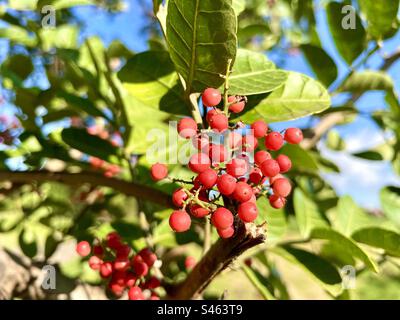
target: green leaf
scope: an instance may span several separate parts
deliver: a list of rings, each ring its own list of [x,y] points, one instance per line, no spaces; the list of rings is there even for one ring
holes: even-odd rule
[[[220,75],[226,74],[227,65],[229,59],[235,60],[237,42],[236,33],[237,23],[236,15],[232,7],[232,0],[196,0],[192,1],[182,0],[168,0],[168,11],[166,25],[166,39],[169,47],[171,58],[175,65],[177,70],[182,76],[185,81],[187,93],[203,91],[206,87],[219,87],[225,81]]]
[[[53,48],[73,49],[77,48],[78,44],[78,40],[79,30],[76,26],[72,25],[65,25],[55,28],[43,28],[39,30],[40,38],[42,41],[42,47],[44,51],[49,51]]]
[[[357,72],[353,73],[347,81],[343,85],[339,90],[343,92],[362,93],[369,91],[376,90],[380,90],[391,91],[394,85],[391,77],[387,73],[383,71],[365,70],[366,71]]]
[[[313,71],[318,78],[325,86],[329,86],[330,84],[334,82],[338,75],[338,71],[335,63],[331,57],[320,47],[314,45],[308,44],[304,44],[300,46],[305,56]]]
[[[250,96],[245,112],[238,117],[245,122],[251,122],[263,118],[268,122],[275,122],[291,120],[307,116],[312,114],[321,112],[330,107],[330,97],[326,89],[318,82],[302,74],[294,72],[288,72],[288,78],[284,85],[269,94]]]
[[[27,257],[32,258],[37,255],[37,245],[36,241],[37,241],[35,234],[31,231],[27,231],[27,229],[23,228],[25,229],[22,229],[18,237],[19,245],[22,251]]]
[[[246,5],[246,1],[244,0],[232,0],[232,6],[236,14],[237,15],[238,15],[245,10]]]
[[[66,9],[77,6],[93,5],[96,3],[92,0],[55,0],[57,1],[53,1],[51,5],[57,10]]]
[[[244,273],[250,281],[255,287],[265,300],[277,300],[269,290],[265,283],[264,283],[266,279],[264,279],[262,275],[258,272],[244,265],[243,264],[242,269]]]
[[[178,76],[175,71],[174,66],[169,56],[168,52],[160,51],[148,51],[136,55],[128,61],[126,65],[119,71],[118,76],[127,91],[141,103],[153,108],[176,114],[188,114],[188,109],[183,99],[183,89],[179,81]]]
[[[393,231],[383,229],[376,227],[372,227],[368,228],[362,229],[352,235],[352,238],[358,242],[366,244],[373,247],[381,248],[385,250],[386,254],[398,257],[400,257],[400,234]]]
[[[373,225],[375,222],[367,216],[367,215],[353,200],[350,196],[344,196],[339,199],[337,207],[337,219],[335,224],[338,230],[345,235],[349,236],[357,230],[369,225]]]
[[[38,1],[39,0],[9,0],[8,3],[8,7],[15,10],[34,10],[36,9],[36,5]]]
[[[349,65],[363,52],[366,47],[366,33],[360,19],[354,10],[349,14],[348,12],[342,13],[342,9],[345,4],[334,2],[330,2],[327,6],[326,10],[330,31],[337,49],[340,54]],[[348,22],[346,16],[350,17],[355,17],[355,29],[351,28],[346,29],[342,27],[342,22]]]
[[[378,271],[378,267],[374,261],[370,258],[366,252],[362,249],[351,239],[332,229],[324,228],[317,228],[312,231],[311,237],[315,239],[324,239],[330,241],[331,243],[335,243],[340,244],[341,249],[345,252],[358,259],[363,262],[366,266],[372,270],[377,273]]]
[[[8,39],[13,43],[24,45],[28,47],[35,47],[37,44],[37,39],[36,37],[31,35],[28,31],[18,26],[17,26],[10,25],[5,28],[0,28],[0,38],[4,38]]]
[[[32,72],[34,68],[31,60],[28,56],[20,54],[16,54],[18,55],[13,55],[8,58],[4,62],[2,66],[1,65],[1,69],[3,76],[10,72],[18,77],[20,81],[25,80]]]
[[[314,277],[320,281],[325,284],[331,285],[340,284],[342,280],[340,275],[337,269],[328,261],[310,252],[300,249],[288,246],[284,246],[283,249],[292,256],[290,258],[286,256],[291,261],[299,264],[307,271],[311,273]]]
[[[286,155],[291,159],[292,163],[292,168],[296,170],[307,172],[318,172],[318,164],[314,156],[308,151],[304,149],[297,145],[289,144],[285,144],[280,151],[280,153]]]
[[[392,186],[381,189],[380,196],[382,208],[387,218],[394,222],[398,225],[400,225],[400,188]]]
[[[393,31],[397,29],[398,25],[397,15],[399,7],[399,0],[386,1],[364,0],[358,0],[359,4],[362,11],[366,16],[368,23],[368,33],[372,35],[375,39],[382,39],[387,37],[393,35]]]
[[[111,161],[113,156],[117,156],[117,148],[108,141],[101,138],[97,136],[89,134],[86,129],[74,128],[64,128],[61,134],[61,136],[64,142],[70,146],[82,152],[90,155],[96,157],[100,158],[107,161]]]
[[[304,238],[308,238],[314,229],[329,226],[319,210],[315,202],[308,198],[300,188],[296,188],[294,192],[294,201],[293,199],[297,223],[301,234]]]
[[[267,235],[269,244],[273,243],[279,240],[286,232],[287,228],[287,224],[284,210],[279,208],[279,210],[271,208],[268,201],[266,197],[260,197],[257,201],[257,208],[258,206],[259,215],[256,221],[256,224],[260,224],[266,221],[267,223]]]
[[[326,142],[326,146],[330,149],[336,151],[341,151],[345,150],[346,146],[346,144],[344,140],[341,137],[338,131],[334,129],[333,129],[328,132]]]
[[[376,151],[364,151],[366,152],[361,152],[353,154],[352,154],[353,156],[367,160],[374,161],[381,161],[384,159],[381,153],[380,153]]]
[[[55,238],[53,234],[50,234],[47,238],[45,242],[45,257],[47,258],[51,257],[56,250],[60,242]]]
[[[229,91],[231,94],[242,95],[251,95],[265,93],[273,91],[283,85],[287,78],[287,73],[282,70],[277,70],[275,66],[264,54],[242,49],[238,49],[237,56],[233,67],[231,76],[229,78]]]

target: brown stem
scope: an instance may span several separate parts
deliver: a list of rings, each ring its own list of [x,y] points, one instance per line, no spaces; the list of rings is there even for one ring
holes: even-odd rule
[[[198,297],[215,277],[224,270],[238,257],[247,250],[265,241],[265,225],[257,226],[250,224],[246,224],[238,223],[236,235],[232,238],[228,239],[220,239],[209,249],[206,255],[202,258],[184,281],[178,285],[167,288],[168,294],[168,298],[178,300],[194,299]]]
[[[10,181],[14,183],[30,183],[33,181],[41,182],[48,181],[54,181],[63,183],[68,185],[77,186],[87,183],[96,186],[102,186],[109,187],[124,194],[135,197],[158,204],[164,207],[173,207],[171,198],[168,194],[150,187],[114,178],[108,178],[100,174],[89,172],[70,173],[66,172],[34,171],[0,171],[0,181]]]

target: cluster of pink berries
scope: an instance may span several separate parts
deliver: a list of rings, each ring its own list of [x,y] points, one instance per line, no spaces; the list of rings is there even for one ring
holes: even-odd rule
[[[88,261],[90,268],[99,272],[101,277],[108,280],[108,288],[115,296],[120,297],[124,294],[125,290],[128,290],[128,296],[130,300],[159,300],[159,295],[153,290],[160,287],[161,283],[159,279],[151,274],[151,270],[157,260],[157,256],[150,249],[145,248],[135,254],[129,245],[123,243],[119,234],[115,232],[109,233],[103,243],[100,242],[91,248],[90,244],[86,241],[82,241],[77,244],[76,249],[77,253],[82,257],[86,257],[92,254]]]
[[[190,157],[188,168],[198,175],[175,191],[172,196],[173,203],[178,209],[171,214],[169,221],[171,228],[177,232],[187,231],[191,225],[191,217],[200,218],[211,216],[211,220],[221,238],[231,238],[235,232],[235,215],[245,223],[253,222],[258,216],[256,201],[259,196],[268,196],[272,208],[282,208],[286,202],[286,198],[291,192],[291,184],[282,174],[288,172],[292,165],[291,160],[286,155],[280,154],[274,159],[269,151],[278,151],[283,145],[285,141],[291,144],[299,144],[303,138],[302,131],[297,128],[288,128],[283,135],[279,132],[271,131],[266,123],[262,120],[258,120],[251,124],[249,133],[241,134],[246,125],[241,122],[231,127],[229,121],[229,113],[239,113],[244,109],[247,97],[233,96],[228,97],[226,112],[216,107],[222,102],[222,97],[219,91],[212,88],[207,88],[202,95],[203,105],[210,108],[206,115],[209,129],[200,132],[197,123],[191,118],[184,118],[179,121],[177,129],[180,136],[186,139],[192,139],[193,145],[198,152]],[[157,163],[151,167],[151,175],[154,181],[162,180],[168,176],[168,169],[165,164]],[[214,143],[208,133],[223,135],[223,143]],[[264,140],[265,150],[257,150],[260,138]],[[219,200],[222,197],[224,201],[224,207]]]

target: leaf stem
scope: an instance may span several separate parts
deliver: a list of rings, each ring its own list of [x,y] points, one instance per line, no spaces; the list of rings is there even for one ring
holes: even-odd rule
[[[228,98],[229,82],[229,77],[231,70],[232,59],[228,59],[228,62],[225,77],[224,75],[225,80],[224,85],[224,113],[227,114],[228,114],[229,106]]]

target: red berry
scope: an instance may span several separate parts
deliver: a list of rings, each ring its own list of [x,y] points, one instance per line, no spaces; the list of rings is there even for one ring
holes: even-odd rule
[[[157,260],[157,257],[155,253],[153,252],[148,248],[144,248],[138,252],[138,254],[143,260],[147,265],[149,268],[152,267]]]
[[[221,94],[218,89],[210,88],[206,88],[202,95],[202,101],[204,106],[211,107],[218,105],[221,101],[222,97],[221,98]]]
[[[209,139],[208,135],[204,134],[201,134],[194,136],[192,139],[193,146],[198,150],[205,153],[208,153],[209,149]]]
[[[252,222],[257,218],[258,214],[257,205],[251,202],[246,202],[241,204],[240,204],[238,208],[238,215],[241,220],[245,222]]]
[[[91,251],[91,247],[89,243],[86,241],[82,241],[78,243],[76,247],[76,251],[81,257],[85,257],[89,255]]]
[[[126,286],[131,287],[135,285],[137,280],[137,278],[135,274],[131,272],[127,272],[129,273],[126,273],[125,280],[124,278]]]
[[[228,174],[222,174],[218,179],[217,183],[217,187],[220,193],[227,196],[231,195],[234,191],[236,186],[236,179],[232,176]]]
[[[195,258],[191,256],[187,256],[189,257],[186,257],[184,264],[186,269],[189,270],[193,268],[196,264],[197,263]]]
[[[272,158],[270,153],[264,150],[259,150],[261,151],[257,151],[254,156],[254,162],[259,166],[266,160],[271,159],[273,159]]]
[[[199,174],[199,181],[206,189],[210,189],[211,188],[216,184],[217,180],[218,177],[217,172],[212,169],[208,169]]]
[[[218,132],[223,132],[228,129],[229,125],[227,116],[226,115],[221,113],[222,114],[216,114],[212,116],[209,123],[211,128],[215,131]]]
[[[135,255],[132,260],[132,266],[136,275],[136,276],[140,277],[145,276],[148,274],[149,269],[148,265],[144,262],[143,258],[139,255]]]
[[[265,145],[267,149],[276,151],[280,149],[282,146],[284,142],[282,135],[278,132],[272,132],[268,134],[265,139]]]
[[[158,163],[151,165],[151,171],[150,171],[152,179],[155,181],[159,181],[167,177],[168,173],[168,169],[166,165],[164,164]]]
[[[273,177],[280,173],[280,168],[278,163],[277,161],[272,159],[267,159],[269,160],[265,160],[261,165],[260,168],[264,176],[271,177]]]
[[[148,289],[154,289],[158,288],[161,284],[161,281],[157,278],[153,276],[148,280],[145,284],[145,287]]]
[[[263,177],[261,170],[258,168],[254,167],[250,173],[249,176],[249,181],[255,184],[259,184]]]
[[[217,164],[226,161],[229,155],[228,152],[224,146],[225,145],[219,144],[211,144],[209,148],[209,156],[212,162],[212,164]]]
[[[211,220],[214,226],[218,229],[223,229],[228,228],[228,227],[233,225],[234,218],[232,213],[228,209],[220,207],[213,214]]]
[[[110,232],[106,237],[107,244],[109,248],[114,249],[118,249],[121,245],[121,238],[117,232]]]
[[[206,154],[202,153],[198,153],[191,156],[190,160],[188,165],[191,170],[196,173],[200,173],[210,168],[211,164],[210,158]]]
[[[234,158],[226,164],[226,169],[227,173],[231,175],[231,176],[238,177],[245,175],[248,171],[249,169],[249,165],[247,161],[243,158]]]
[[[172,213],[169,219],[169,222],[170,226],[174,231],[179,232],[184,232],[190,229],[191,223],[191,219],[189,215],[186,211],[181,210],[177,210]]]
[[[113,268],[114,270],[118,270],[119,271],[128,269],[129,265],[130,264],[128,259],[126,258],[118,258],[114,261]]]
[[[93,254],[98,257],[101,258],[104,254],[104,250],[102,246],[100,245],[95,245],[93,248]]]
[[[291,144],[296,144],[300,143],[303,139],[303,134],[301,130],[297,128],[288,128],[285,133],[285,135],[284,137],[287,142]]]
[[[207,112],[206,119],[207,123],[211,124],[210,123],[211,119],[214,115],[221,113],[222,113],[222,111],[218,109],[214,108],[212,109],[211,110]]]
[[[232,226],[229,227],[224,229],[217,229],[217,231],[220,237],[225,239],[228,238],[232,237],[234,234],[234,227]]]
[[[244,110],[245,105],[245,101],[237,101],[237,98],[234,96],[229,96],[228,98],[228,102],[230,103],[229,107],[229,111],[235,113],[239,113]]]
[[[197,123],[191,118],[184,118],[179,121],[177,129],[180,136],[186,139],[190,138],[196,135],[197,133],[198,128],[197,127]]]
[[[256,138],[261,138],[265,136],[268,130],[268,125],[262,120],[257,120],[251,125],[251,129],[252,129]]]
[[[258,141],[256,137],[252,135],[245,135],[242,139],[242,143],[243,151],[248,152],[250,152],[254,150],[258,147]]]
[[[292,188],[290,183],[287,179],[283,178],[282,178],[275,180],[272,186],[274,194],[275,194],[282,197],[287,197],[290,193]]]
[[[111,263],[112,262],[104,262],[100,267],[100,274],[102,278],[106,278],[110,277],[113,271],[113,267]]]
[[[242,135],[237,132],[233,131],[231,131],[230,133],[229,131],[228,141],[228,145],[230,149],[235,149],[241,144],[242,140]]]
[[[253,194],[252,188],[245,182],[238,182],[236,185],[235,192],[234,190],[233,196],[237,201],[241,202],[245,202],[250,200]]]
[[[134,286],[129,289],[128,294],[129,300],[143,300],[144,298],[142,291],[138,286]]]
[[[91,256],[88,262],[90,268],[94,270],[99,270],[103,262],[99,257],[95,256]]]
[[[124,244],[122,245],[116,249],[116,256],[119,258],[127,258],[129,256],[131,249],[128,245]]]
[[[269,178],[269,184],[272,185],[277,179],[284,178],[284,176],[280,174],[277,175],[273,177]]]
[[[276,209],[279,209],[285,206],[286,202],[286,199],[277,195],[274,194],[269,197],[269,201],[271,206]]]
[[[183,206],[185,201],[187,200],[188,196],[184,189],[182,188],[178,188],[178,189],[174,191],[172,197],[172,201],[176,207],[177,206],[179,208]]]
[[[197,204],[193,204],[195,205],[190,206],[190,211],[193,216],[197,218],[202,218],[206,216],[210,213],[210,210],[206,208],[204,208]]]
[[[121,285],[112,281],[110,281],[108,285],[108,287],[112,293],[116,296],[122,296],[123,293],[125,288]]]
[[[292,165],[290,158],[285,155],[281,154],[276,159],[276,160],[278,163],[280,168],[280,172],[282,173],[286,173],[287,172],[291,169]]]

